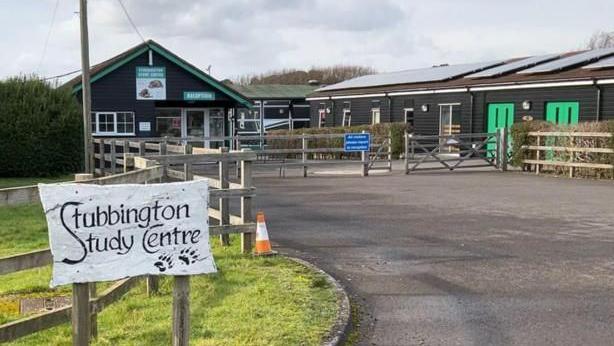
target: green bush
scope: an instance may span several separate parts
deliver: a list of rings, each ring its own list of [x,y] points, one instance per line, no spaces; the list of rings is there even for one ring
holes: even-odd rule
[[[542,121],[533,121],[514,124],[511,129],[512,151],[511,165],[522,168],[524,159],[535,159],[535,151],[521,149],[526,145],[537,145],[537,138],[533,136],[528,136],[528,132],[590,132],[597,133],[601,132],[613,134],[611,138],[596,137],[550,136],[541,138],[540,145],[554,147],[591,148],[609,148],[614,149],[614,120],[598,122],[584,122],[574,125],[557,125]],[[542,150],[540,159],[550,161],[566,162],[573,159],[574,162],[595,163],[614,164],[614,154],[589,152],[580,151],[573,153],[566,151]],[[585,168],[575,168],[574,176],[581,177],[601,178],[612,177],[612,170]],[[543,165],[541,171],[556,174],[566,174],[570,168],[560,166]]]
[[[375,143],[379,143],[391,133],[392,156],[398,158],[400,154],[404,152],[404,140],[403,136],[406,131],[412,130],[406,123],[381,123],[373,125],[362,125],[347,127],[336,127],[308,128],[291,130],[274,130],[267,133],[273,136],[280,135],[321,134],[356,133],[365,131],[371,134]],[[327,139],[324,138],[315,140],[309,140],[309,148],[343,148],[343,138],[333,138]],[[302,143],[301,140],[280,140],[278,141],[268,140],[267,143],[271,148],[301,148]]]
[[[69,90],[61,88],[54,88],[48,83],[34,77],[17,77],[0,82],[0,177],[51,176],[77,172],[80,168],[83,157],[82,150],[82,123],[79,105]]]

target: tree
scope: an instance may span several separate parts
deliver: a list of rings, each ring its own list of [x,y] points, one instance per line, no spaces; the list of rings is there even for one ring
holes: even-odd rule
[[[587,48],[590,49],[607,48],[614,47],[614,31],[609,32],[603,31],[597,31],[591,36],[587,44]]]
[[[50,84],[35,77],[27,78],[23,76],[0,81],[0,176],[7,177],[30,176],[50,176],[68,173],[74,173],[80,169],[83,157],[82,148],[82,134],[81,111],[78,103],[68,88],[55,88]]]
[[[234,82],[239,85],[270,84],[306,84],[310,81],[315,80],[322,84],[334,84],[349,79],[365,75],[376,73],[374,69],[370,67],[350,65],[336,65],[329,67],[313,67],[308,70],[286,69],[255,75],[244,75],[236,78]]]

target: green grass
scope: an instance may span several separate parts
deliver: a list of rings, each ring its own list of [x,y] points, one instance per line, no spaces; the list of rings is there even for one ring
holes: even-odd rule
[[[74,175],[62,175],[64,176],[52,177],[26,177],[4,178],[0,178],[0,189],[5,188],[25,186],[35,185],[39,183],[50,183],[68,181],[74,180]]]
[[[0,257],[2,257],[44,248],[48,247],[48,238],[45,217],[41,205],[25,205],[5,207],[0,207]]]
[[[337,298],[333,289],[321,275],[282,257],[256,258],[240,254],[238,237],[232,237],[232,247],[220,247],[216,239],[212,239],[214,257],[219,269],[217,274],[193,277],[191,281],[191,345],[318,345],[334,321],[337,311]],[[159,296],[147,297],[144,283],[140,284],[122,299],[109,307],[99,315],[99,336],[93,345],[169,345],[171,340],[172,278],[162,278]],[[46,247],[47,238],[42,211],[38,205],[10,208],[0,208],[0,256]],[[69,287],[61,287],[54,291],[47,288],[51,275],[50,268],[46,267],[2,276],[0,283],[0,324],[20,317],[15,310],[16,297],[69,294]],[[70,324],[63,325],[19,339],[8,345],[70,345]],[[13,231],[5,231],[6,225],[12,227]]]

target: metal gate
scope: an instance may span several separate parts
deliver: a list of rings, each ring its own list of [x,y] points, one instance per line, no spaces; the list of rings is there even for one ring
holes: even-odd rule
[[[507,171],[508,152],[507,129],[503,128],[494,133],[482,133],[422,136],[405,133],[405,175],[417,171],[446,169],[451,171],[464,168],[492,167]]]

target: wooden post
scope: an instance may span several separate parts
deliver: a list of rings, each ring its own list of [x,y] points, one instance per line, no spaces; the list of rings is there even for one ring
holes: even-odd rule
[[[537,175],[540,174],[540,164],[538,163],[536,163],[535,168],[535,172]],[[538,148],[536,151],[536,161],[539,161],[540,159],[540,151]],[[537,146],[540,146],[541,144],[541,138],[538,134],[536,141]]]
[[[369,152],[365,151],[361,151],[361,159],[362,163],[361,167],[361,176],[364,176],[362,177],[368,176],[369,155]],[[367,132],[363,130],[362,132],[363,134]]]
[[[94,338],[97,336],[97,314],[91,313],[90,304],[90,297],[94,298],[96,295],[96,287],[95,283],[74,283],[72,290],[72,331],[73,345],[80,346],[85,345],[89,345],[90,336]],[[94,178],[93,174],[85,173],[87,174],[75,174],[74,181],[79,182],[90,180]]]
[[[305,134],[303,131],[302,136],[302,153],[303,173],[303,177],[307,177],[308,173],[308,169],[306,164],[307,158],[307,153],[306,151],[308,147],[307,144],[307,140],[305,136]]]
[[[495,132],[495,142],[496,140],[495,147],[495,167],[499,169],[501,169],[501,132],[498,128]]]
[[[146,143],[144,141],[140,141],[139,144],[139,151],[138,155],[142,157],[146,155]]]
[[[79,12],[80,18],[80,44],[81,48],[82,96],[83,136],[85,173],[95,173],[95,167],[93,157],[93,148],[91,128],[91,93],[90,70],[89,47],[89,41],[87,9],[87,0],[79,0],[80,6]]]
[[[147,293],[149,297],[153,296],[158,294],[159,288],[159,279],[157,276],[153,276],[149,275],[151,276],[147,276]]]
[[[125,139],[123,142],[123,163],[124,161],[123,169],[124,173],[125,173],[131,170],[130,169],[128,161],[128,157],[131,156],[130,151],[130,143],[128,139]]]
[[[503,172],[507,171],[508,165],[507,151],[508,147],[508,135],[507,128],[504,127],[499,129],[500,145],[500,158],[501,160],[499,169]]]
[[[573,150],[575,147],[575,140],[572,134],[570,137],[570,141],[569,146],[572,150],[570,152],[570,157],[569,162],[573,164],[574,160],[575,160],[574,155],[575,157],[575,153]],[[569,177],[572,178],[574,177],[575,167],[571,166],[569,168]]]
[[[225,160],[221,160],[218,164],[219,164],[219,171],[220,189],[229,189],[229,168],[228,166],[229,162]],[[219,198],[219,204],[220,216],[219,225],[227,225],[230,223],[229,202],[228,198]],[[230,244],[230,239],[228,234],[221,234],[220,237],[220,241],[222,246],[226,246]],[[229,151],[227,147],[221,147],[219,149],[221,156],[226,156]]]
[[[100,172],[100,176],[104,177],[105,175],[106,161],[105,154],[106,156],[106,149],[105,140],[101,138],[99,145],[99,156],[100,156],[99,160]]]
[[[409,174],[409,134],[406,130],[404,133],[404,170],[406,175]]]
[[[252,196],[243,196],[241,199],[241,219],[242,223],[248,223],[252,221]],[[241,184],[242,188],[248,188],[252,187],[252,162],[244,160],[241,163],[241,169],[242,173],[241,178]],[[242,253],[247,254],[251,253],[254,241],[253,233],[241,233],[241,245]],[[242,152],[251,151],[248,149],[243,149]]]
[[[110,164],[111,174],[116,174],[116,157],[117,159],[116,150],[116,140],[114,139],[113,138],[110,142]]]
[[[387,146],[388,152],[387,156],[388,162],[388,171],[391,172],[392,170],[392,132],[390,129],[388,132],[388,148]]]
[[[173,301],[173,305],[172,346],[189,346],[190,319],[190,304],[189,300],[190,292],[190,276],[174,276]]]

